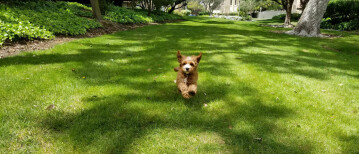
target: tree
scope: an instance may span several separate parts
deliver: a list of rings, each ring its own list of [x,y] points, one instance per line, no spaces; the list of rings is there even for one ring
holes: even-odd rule
[[[305,9],[306,5],[309,1],[310,0],[300,0],[300,4],[303,11]]]
[[[239,13],[243,16],[244,15],[246,15],[251,12],[255,11],[256,6],[260,5],[259,4],[257,0],[241,0],[240,3],[240,8],[239,10],[243,13]]]
[[[98,20],[102,20],[102,17],[100,9],[99,2],[98,0],[90,0],[93,12],[94,17]]]
[[[272,0],[275,2],[281,5],[282,5],[283,9],[287,10],[286,11],[286,16],[285,21],[284,23],[285,27],[291,27],[291,15],[292,7],[294,0]]]
[[[224,0],[202,0],[201,2],[207,10],[207,12],[208,10],[211,16],[213,14],[213,10],[217,8],[223,1]]]
[[[255,11],[259,11],[269,9],[276,9],[281,8],[281,6],[274,2],[270,0],[241,0],[240,2],[240,6],[239,10],[241,15],[243,16],[247,16],[249,12],[250,13]]]
[[[200,1],[192,0],[188,2],[187,8],[190,10],[191,10],[192,14],[198,15],[200,11],[204,10],[204,7],[198,2]]]
[[[319,37],[321,36],[320,31],[320,24],[326,10],[329,0],[310,0],[307,5],[303,12],[299,21],[298,22],[297,26],[292,30],[287,32],[287,34],[297,35],[301,36],[312,37]]]
[[[176,6],[180,4],[182,4],[182,6],[186,6],[187,5],[186,1],[188,0],[175,0],[175,1],[171,6],[170,11],[169,9],[168,13],[172,13],[176,8],[177,10]]]

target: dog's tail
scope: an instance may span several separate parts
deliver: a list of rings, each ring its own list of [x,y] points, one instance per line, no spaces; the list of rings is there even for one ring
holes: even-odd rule
[[[174,70],[176,72],[178,72],[180,68],[179,67],[175,67]]]

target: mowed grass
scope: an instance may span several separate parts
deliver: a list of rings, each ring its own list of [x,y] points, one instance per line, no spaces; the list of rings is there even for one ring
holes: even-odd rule
[[[277,32],[285,30],[258,26],[269,21],[239,22],[201,17],[193,17],[183,22],[149,26],[94,38],[81,39],[60,45],[48,50],[24,53],[16,56],[0,59],[0,122],[0,153],[14,152],[59,153],[221,153],[359,153],[359,36],[351,33],[325,32],[340,37],[332,38],[306,38],[286,35]],[[177,66],[176,50],[181,50],[184,55],[198,54],[202,50],[203,55],[199,68],[199,84],[198,95],[189,100],[184,100],[178,92],[174,81],[177,75],[172,69]]]

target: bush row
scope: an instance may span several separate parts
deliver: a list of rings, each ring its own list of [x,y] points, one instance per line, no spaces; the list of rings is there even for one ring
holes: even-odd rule
[[[38,2],[25,2],[20,5],[8,4],[9,5],[0,4],[0,46],[7,40],[11,41],[21,39],[50,39],[54,37],[54,35],[73,35],[84,34],[88,29],[92,28],[101,27],[101,24],[94,20],[87,18],[92,17],[91,9],[83,5],[77,3],[65,2],[61,2],[42,1]]]
[[[282,14],[274,16],[271,18],[274,20],[283,20],[284,22],[286,15],[287,14]],[[301,14],[296,13],[292,13],[291,16],[291,20],[294,20],[295,21],[300,19]]]
[[[163,12],[152,12],[150,16],[147,16],[148,11],[144,10],[139,10],[141,9],[133,10],[124,8],[112,5],[110,5],[107,10],[105,14],[104,18],[111,21],[124,24],[130,24],[143,23],[158,22],[162,22],[168,20],[173,20],[180,19],[183,17],[174,14],[170,14]]]
[[[321,28],[331,29],[342,30],[354,30],[359,29],[359,0],[345,0],[347,1],[339,0],[334,0],[329,2],[327,9],[321,24]]]
[[[91,8],[81,4],[73,2],[53,1],[30,1],[24,2],[20,1],[16,1],[9,4],[0,3],[0,46],[6,41],[13,41],[21,39],[26,39],[30,40],[35,39],[50,39],[54,38],[54,35],[76,35],[85,34],[88,29],[100,27],[102,26],[100,23],[93,19]],[[119,7],[110,4],[104,16],[104,18],[114,22],[125,24],[132,24],[156,22],[162,22],[168,20],[182,19],[182,17],[177,15],[160,12],[152,12],[150,16],[147,16],[147,10],[132,10]]]

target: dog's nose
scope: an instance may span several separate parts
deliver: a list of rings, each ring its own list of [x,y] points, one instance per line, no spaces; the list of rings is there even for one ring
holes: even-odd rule
[[[186,71],[190,70],[188,69],[190,68],[186,68]]]

